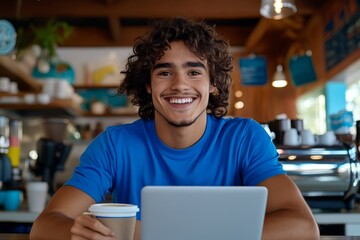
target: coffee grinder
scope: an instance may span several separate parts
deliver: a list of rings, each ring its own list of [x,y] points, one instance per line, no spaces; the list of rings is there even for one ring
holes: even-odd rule
[[[65,168],[65,163],[71,151],[72,145],[64,143],[64,140],[67,132],[68,120],[59,118],[55,119],[45,119],[43,122],[45,137],[39,139],[37,143],[37,149],[38,157],[36,160],[35,165],[32,169],[36,176],[40,176],[42,181],[48,182],[49,188],[49,193],[51,197],[54,194],[56,189],[55,182],[55,173],[58,171],[63,171]]]

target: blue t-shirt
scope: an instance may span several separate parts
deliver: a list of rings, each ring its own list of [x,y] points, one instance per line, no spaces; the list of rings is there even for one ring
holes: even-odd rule
[[[200,140],[192,146],[184,149],[173,149],[164,144],[156,134],[154,120],[138,120],[130,124],[109,127],[95,139],[91,143],[80,158],[80,164],[76,168],[72,177],[64,184],[73,186],[85,192],[97,202],[102,202],[107,194],[112,194],[113,202],[118,202],[135,204],[141,207],[141,189],[147,185],[175,185],[218,186],[253,186],[268,178],[285,172],[278,160],[278,154],[271,139],[262,126],[253,120],[244,118],[223,118],[217,119],[208,114],[206,130]]]

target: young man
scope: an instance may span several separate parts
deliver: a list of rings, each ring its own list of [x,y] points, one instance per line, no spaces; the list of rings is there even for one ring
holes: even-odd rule
[[[153,29],[135,42],[133,55],[129,57],[125,72],[125,78],[118,91],[132,97],[132,103],[140,106],[139,110],[140,120],[130,124],[110,127],[93,141],[82,155],[81,160],[72,177],[63,187],[59,189],[34,224],[31,233],[31,239],[73,239],[114,239],[111,230],[87,215],[82,215],[91,204],[103,201],[107,193],[111,193],[115,202],[130,203],[140,205],[140,191],[144,185],[204,185],[217,186],[260,185],[268,188],[268,201],[262,239],[319,239],[319,233],[315,220],[296,186],[285,173],[278,161],[278,154],[270,138],[261,126],[253,120],[241,118],[223,118],[227,111],[229,92],[231,84],[232,58],[228,51],[228,44],[217,36],[213,28],[201,22],[195,22],[178,18],[168,21],[159,21]],[[138,215],[135,238],[140,240],[140,215]]]

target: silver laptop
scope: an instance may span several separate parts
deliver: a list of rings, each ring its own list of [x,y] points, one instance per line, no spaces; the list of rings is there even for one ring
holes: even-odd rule
[[[147,186],[142,189],[141,202],[141,240],[237,240],[241,239],[248,240],[260,240],[261,238],[267,199],[267,189],[263,187],[217,187],[171,186]]]

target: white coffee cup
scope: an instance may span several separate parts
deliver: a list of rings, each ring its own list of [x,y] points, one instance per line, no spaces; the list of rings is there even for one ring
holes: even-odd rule
[[[18,86],[17,82],[10,82],[9,89],[9,93],[13,94],[17,94],[19,92],[18,87]]]
[[[56,90],[55,96],[56,98],[61,99],[66,99],[71,98],[71,97],[73,93],[73,88],[70,84],[66,79],[59,79],[56,81],[55,92]]]
[[[42,92],[47,94],[51,97],[49,98],[54,98],[56,95],[56,84],[57,80],[54,78],[46,78],[48,79],[44,79]]]
[[[303,129],[300,133],[301,138],[302,142],[302,145],[307,146],[312,146],[318,143],[319,141],[319,140],[318,136],[313,134],[310,130],[306,129]]]
[[[90,108],[92,113],[98,115],[104,114],[106,111],[106,107],[105,103],[104,103],[100,101],[93,101],[91,104]]]
[[[46,93],[40,93],[38,94],[37,95],[37,99],[38,103],[43,104],[49,104],[51,100],[50,95]]]
[[[23,99],[26,104],[32,104],[36,103],[36,95],[32,93],[26,93],[25,95],[24,93]]]
[[[6,77],[0,77],[0,92],[6,92],[6,93],[10,91],[10,78]]]
[[[338,143],[337,140],[336,136],[334,132],[335,131],[326,131],[328,132],[323,133],[325,134],[319,135],[319,144],[321,145],[330,146],[334,145]]]
[[[291,129],[286,130],[284,134],[283,143],[284,145],[291,146],[299,146],[301,143],[301,136],[298,135],[297,129],[293,128],[289,128]]]
[[[109,227],[115,234],[116,239],[127,240],[133,240],[135,231],[136,217],[136,213],[140,210],[136,205],[116,203],[102,203],[100,204],[94,204],[90,206],[88,210],[90,211],[85,214],[90,214],[94,216],[101,222],[105,225]]]
[[[27,183],[26,184],[26,188],[27,198],[28,208],[30,212],[40,212],[45,208],[48,198],[48,183],[46,182],[29,182]]]

